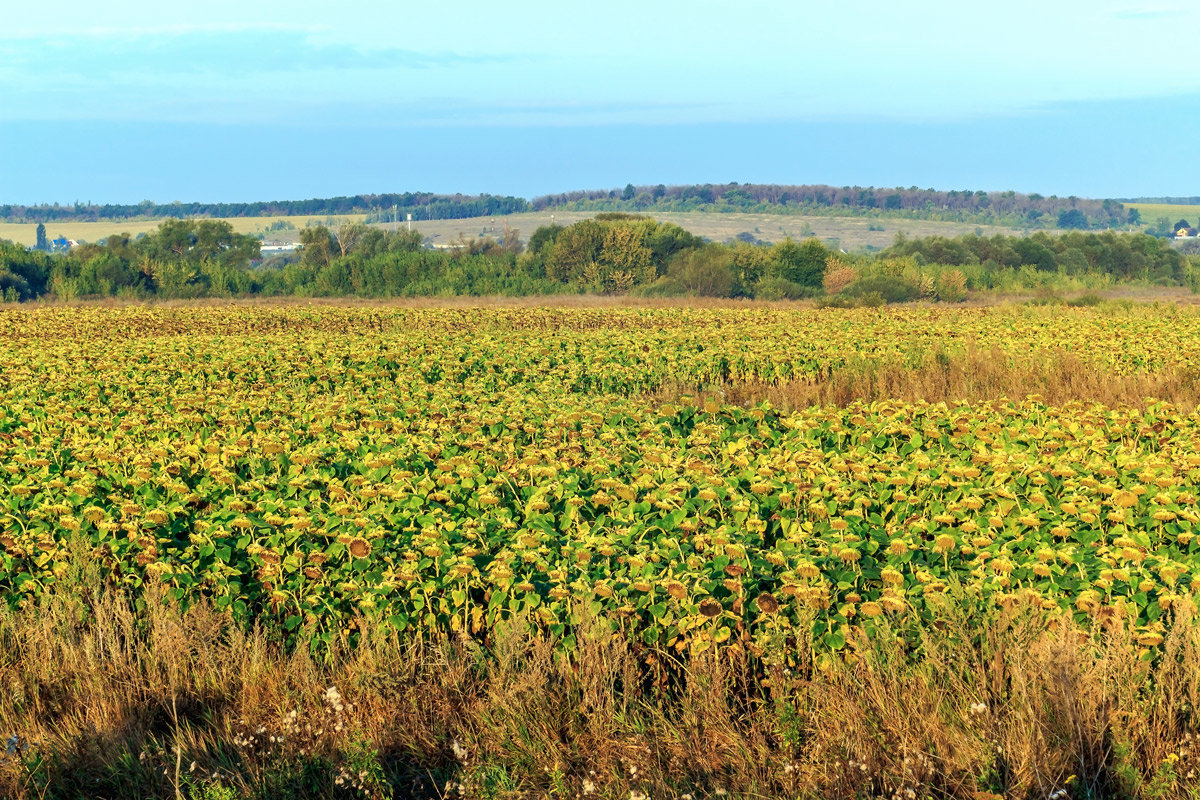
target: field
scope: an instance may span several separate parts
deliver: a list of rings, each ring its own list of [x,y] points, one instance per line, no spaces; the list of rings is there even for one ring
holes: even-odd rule
[[[0,734],[17,736],[0,776],[18,796],[69,796],[80,781],[103,780],[109,797],[136,786],[147,795],[265,796],[305,783],[321,796],[682,796],[1192,797],[1200,635],[1191,621],[1200,584],[1200,420],[1194,412],[1200,377],[1200,313],[1175,307],[1007,308],[823,311],[761,306],[573,307],[278,305],[5,308],[0,317],[0,642]]]
[[[47,224],[47,237],[52,240],[60,237],[87,242],[93,242],[114,234],[127,233],[134,236],[156,230],[163,220],[157,219],[142,219],[92,222],[52,222]],[[270,225],[282,221],[292,224],[296,230],[271,231],[265,234],[267,239],[296,240],[299,230],[311,222],[335,226],[345,220],[361,220],[366,215],[329,215],[255,217],[235,217],[226,219],[237,233],[253,234],[266,231]],[[28,246],[36,244],[36,223],[18,223],[0,222],[0,239],[6,239]]]
[[[1014,235],[1021,232],[1007,227],[948,222],[880,218],[809,216],[773,214],[652,212],[648,215],[658,220],[676,224],[693,233],[720,242],[732,239],[741,233],[749,233],[759,240],[773,243],[789,236],[796,240],[812,234],[832,246],[854,251],[869,247],[881,249],[891,245],[900,231],[912,238],[937,235],[952,237],[978,231],[985,235],[1003,234]],[[437,241],[448,242],[460,236],[502,235],[505,220],[501,218],[479,218],[475,219],[414,222],[414,226],[427,235],[437,235]],[[510,227],[516,228],[525,239],[540,226],[552,223],[550,212],[509,215],[507,222]],[[553,222],[566,225],[593,216],[591,212],[573,212],[555,211]]]
[[[1180,219],[1185,219],[1194,226],[1200,223],[1200,206],[1193,205],[1160,204],[1138,203],[1129,203],[1125,205],[1130,208],[1136,208],[1140,213],[1144,224],[1152,224],[1160,218],[1167,218],[1172,225]]]
[[[745,231],[766,242],[780,241],[787,236],[798,239],[810,234],[851,251],[867,247],[882,248],[889,246],[901,230],[911,237],[938,235],[957,236],[977,231],[987,235],[1020,233],[1013,228],[957,223],[915,220],[761,214],[654,213],[656,219],[677,224],[693,233],[718,241],[726,241]],[[505,217],[450,220],[414,221],[413,227],[440,243],[451,243],[461,236],[503,235]],[[49,224],[46,231],[51,239],[63,236],[80,241],[95,241],[117,232],[136,234],[157,229],[158,220]],[[290,221],[297,229],[266,233],[268,239],[296,240],[299,230],[311,221],[335,226],[344,219],[363,219],[362,214],[342,217],[312,216],[231,218],[227,220],[238,233],[258,233],[277,221]],[[594,215],[588,212],[553,212],[543,212],[511,215],[506,222],[526,239],[541,225],[568,224]],[[36,242],[36,224],[0,223],[0,237],[30,246]]]
[[[727,241],[741,233],[748,233],[763,241],[776,242],[788,235],[797,240],[812,234],[833,246],[855,251],[868,247],[881,248],[889,246],[901,230],[908,236],[959,236],[980,231],[985,235],[1003,234],[1010,235],[1020,234],[1019,230],[992,225],[981,225],[953,222],[933,222],[920,219],[900,219],[857,217],[794,216],[777,213],[688,213],[663,211],[649,214],[662,222],[671,222],[699,236],[706,236],[714,241]],[[451,241],[461,234],[469,236],[503,234],[503,218],[478,218],[474,219],[442,219],[412,224],[426,234],[438,234],[438,240]],[[551,224],[551,212],[511,214],[507,223],[526,237],[542,225]],[[555,211],[553,222],[568,224],[592,216],[591,212]]]

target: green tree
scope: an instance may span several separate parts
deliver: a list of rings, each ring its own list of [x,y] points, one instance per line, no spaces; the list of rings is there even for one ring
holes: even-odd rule
[[[310,268],[320,268],[329,266],[338,247],[329,229],[321,225],[303,228],[300,232],[301,256],[301,263]]]
[[[818,240],[810,238],[801,243],[797,243],[789,237],[771,247],[768,265],[768,275],[783,278],[794,283],[813,288],[819,288],[823,286],[825,268],[830,252]]]
[[[339,256],[344,257],[355,251],[360,243],[365,239],[370,238],[373,231],[361,222],[349,221],[342,223],[338,228],[336,235]]]
[[[49,244],[44,223],[38,223],[36,230],[36,242],[35,249],[39,251],[45,252],[49,251]]]
[[[733,293],[739,296],[752,294],[752,288],[763,276],[768,270],[768,263],[770,259],[770,251],[764,247],[740,241],[730,247],[730,252],[734,277]]]
[[[555,225],[541,226],[531,236],[527,245],[527,252],[533,256],[538,256],[542,255],[544,250],[555,243],[559,234],[566,228],[556,224]]]
[[[24,247],[11,242],[0,240],[0,287],[12,297],[22,301],[36,298],[46,292],[55,259],[46,253],[28,250]]]
[[[604,227],[596,220],[583,220],[560,232],[549,251],[545,263],[546,277],[563,282],[571,282],[583,279],[586,273],[599,259],[605,235]]]
[[[1058,267],[1054,252],[1041,240],[1030,237],[1019,239],[1015,242],[1013,247],[1022,265],[1031,265],[1042,271],[1053,271]],[[1034,234],[1039,237],[1045,234]]]
[[[652,223],[656,227],[650,232],[646,243],[653,253],[655,263],[660,275],[665,269],[667,263],[675,254],[688,249],[701,247],[705,244],[703,239],[672,223]]]
[[[1066,209],[1059,213],[1057,219],[1057,226],[1062,229],[1077,229],[1081,230],[1089,228],[1089,222],[1085,214],[1080,209]]]
[[[139,240],[134,247],[143,258],[158,260],[183,260],[197,265],[206,260],[218,262],[226,266],[242,268],[261,255],[261,242],[252,236],[235,233],[229,223],[223,220],[170,219],[163,222],[156,231]]]
[[[1168,217],[1158,217],[1153,225],[1144,230],[1146,234],[1157,237],[1167,237],[1173,235],[1173,231]]]
[[[703,248],[694,248],[678,253],[669,264],[667,274],[689,293],[701,296],[716,297],[729,297],[733,292],[735,282],[733,257],[729,248],[719,245],[711,244]]]

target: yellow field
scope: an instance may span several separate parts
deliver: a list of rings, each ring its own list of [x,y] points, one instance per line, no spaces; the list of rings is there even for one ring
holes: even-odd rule
[[[0,797],[256,800],[263,798],[767,798],[999,800],[1197,800],[1200,616],[1200,311],[1172,307],[823,309],[739,304],[664,307],[329,304],[294,300],[260,304],[23,306],[0,312],[0,731]]]
[[[134,236],[156,230],[163,219],[89,222],[52,222],[47,224],[47,236],[51,239],[62,237],[83,242],[93,242],[118,233],[128,233]],[[225,218],[237,233],[257,233],[263,231],[274,222],[282,220],[291,222],[297,230],[277,231],[278,238],[290,240],[296,236],[295,232],[312,222],[329,224],[330,219],[334,225],[346,220],[362,220],[366,216],[362,214],[348,215],[310,215]],[[0,239],[7,239],[30,247],[36,243],[36,223],[10,223],[0,222]]]

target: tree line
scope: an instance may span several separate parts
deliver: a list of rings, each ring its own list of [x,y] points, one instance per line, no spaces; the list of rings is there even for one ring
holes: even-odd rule
[[[875,304],[919,299],[962,300],[970,290],[1041,287],[1065,281],[1080,285],[1108,285],[1117,280],[1197,287],[1200,258],[1187,256],[1152,236],[1111,232],[1071,232],[1059,235],[898,238],[892,246],[876,256],[835,253],[814,237],[767,244],[739,241],[722,244],[705,241],[678,226],[635,214],[611,211],[568,226],[542,226],[524,243],[514,229],[501,238],[462,238],[447,249],[430,249],[418,231],[389,231],[359,223],[303,228],[300,251],[262,258],[258,239],[234,232],[228,222],[213,220],[166,220],[154,232],[133,237],[125,234],[51,254],[0,241],[0,299],[10,302],[50,297],[60,300],[115,296],[132,299],[222,297],[261,295],[378,297],[587,293],[792,299],[818,297],[835,304]]]
[[[950,238],[935,236],[909,240],[901,234],[894,245],[880,253],[882,257],[914,257],[918,262],[953,266],[980,265],[986,270],[1010,269],[1027,265],[1044,272],[1057,272],[1069,275],[1092,274],[1110,275],[1119,280],[1143,280],[1181,284],[1187,283],[1187,257],[1161,239],[1143,234],[1128,234],[1103,231],[1099,232],[1071,232],[1055,235],[1039,232],[1026,237],[1002,236],[984,237],[973,235]]]
[[[1055,227],[1068,229],[1121,228],[1141,223],[1140,213],[1116,201],[1024,194],[1011,191],[997,192],[920,189],[916,186],[888,188],[816,185],[730,184],[627,186],[623,190],[581,191],[541,196],[530,201],[532,210],[555,208],[583,211],[699,211],[765,213],[791,213],[886,216],[1006,225],[1017,227]]]
[[[374,221],[390,221],[392,213],[412,213],[416,220],[453,219],[519,213],[528,209],[528,200],[512,196],[474,195],[442,195],[420,192],[406,192],[347,196],[289,201],[269,201],[234,203],[173,203],[160,204],[147,200],[137,204],[94,204],[90,203],[21,205],[0,205],[0,220],[19,223],[58,221],[91,221],[133,219],[212,217],[225,218],[271,216],[367,214],[378,217]]]
[[[811,185],[729,184],[627,186],[622,190],[590,190],[547,195],[528,200],[515,196],[473,195],[443,195],[421,192],[370,194],[319,199],[233,203],[155,203],[148,200],[138,204],[0,205],[0,220],[11,222],[59,222],[157,218],[230,217],[367,214],[367,222],[403,221],[410,212],[416,221],[505,215],[556,208],[596,212],[686,212],[691,211],[880,216],[1006,225],[1025,228],[1096,229],[1121,228],[1142,223],[1139,213],[1117,201],[1024,194],[1012,191],[948,190]]]

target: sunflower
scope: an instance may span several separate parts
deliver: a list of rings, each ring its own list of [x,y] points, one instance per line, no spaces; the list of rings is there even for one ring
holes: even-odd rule
[[[763,593],[756,598],[755,602],[760,611],[770,614],[778,612],[780,605],[779,601],[770,593]]]
[[[372,547],[369,541],[363,537],[355,536],[346,545],[348,551],[354,558],[359,559],[368,557],[372,551]]]

